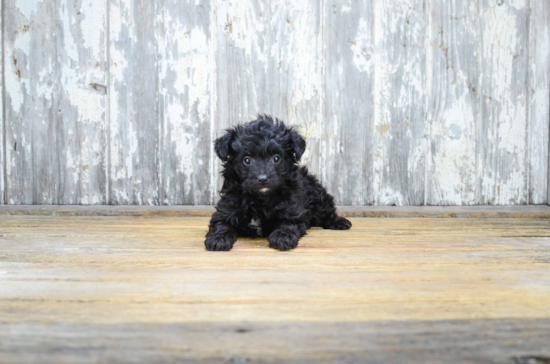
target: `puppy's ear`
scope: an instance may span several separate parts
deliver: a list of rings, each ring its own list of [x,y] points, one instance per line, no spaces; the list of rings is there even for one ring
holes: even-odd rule
[[[300,160],[306,149],[306,143],[305,139],[295,130],[293,128],[290,132],[291,144],[292,151],[293,151],[295,155],[296,161],[297,162]]]
[[[221,137],[215,140],[215,151],[218,156],[222,161],[226,161],[228,158],[230,153],[230,149],[231,143],[234,139],[235,135],[235,130],[227,130],[227,132]]]

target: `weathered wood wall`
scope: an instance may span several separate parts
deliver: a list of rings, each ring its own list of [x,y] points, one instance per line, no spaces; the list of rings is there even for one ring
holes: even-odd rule
[[[216,201],[220,166],[212,151],[212,142],[229,125],[250,120],[259,112],[267,113],[299,126],[309,141],[304,161],[343,205],[421,205],[540,204],[549,202],[550,56],[550,3],[546,0],[302,0],[298,1],[146,0],[6,0],[2,2],[3,95],[0,164],[0,199],[6,204],[210,204]]]

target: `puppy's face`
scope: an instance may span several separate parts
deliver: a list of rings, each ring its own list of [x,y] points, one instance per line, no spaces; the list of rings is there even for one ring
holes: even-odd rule
[[[274,121],[268,118],[263,117],[243,126],[238,126],[227,131],[227,133],[216,141],[215,151],[224,163],[226,179],[232,178],[237,180],[233,182],[239,183],[244,192],[257,195],[266,195],[277,192],[293,174],[295,170],[294,164],[299,160],[305,149],[305,141],[293,128],[286,128],[282,122]]]
[[[280,188],[284,182],[287,172],[291,171],[292,165],[290,157],[283,148],[275,142],[271,141],[263,142],[258,145],[251,144],[245,145],[243,149],[238,150],[234,158],[231,163],[241,182],[243,190],[249,193],[266,195]]]

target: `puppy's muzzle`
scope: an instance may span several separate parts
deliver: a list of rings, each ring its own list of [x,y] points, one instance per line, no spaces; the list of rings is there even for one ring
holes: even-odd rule
[[[257,179],[258,183],[263,184],[267,184],[265,183],[269,180],[268,179],[267,175],[263,174],[262,174],[257,177]]]

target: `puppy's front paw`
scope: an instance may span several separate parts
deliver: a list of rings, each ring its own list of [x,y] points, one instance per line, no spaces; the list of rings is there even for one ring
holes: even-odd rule
[[[332,221],[328,227],[328,229],[335,230],[346,230],[351,228],[352,226],[351,222],[347,219],[342,217],[338,217]]]
[[[236,241],[236,237],[229,235],[225,235],[223,236],[207,236],[205,242],[205,246],[208,251],[228,251],[232,248],[235,241]]]
[[[297,233],[290,229],[277,229],[270,234],[268,238],[269,244],[270,242],[270,247],[283,251],[285,251],[296,248],[300,236]]]

